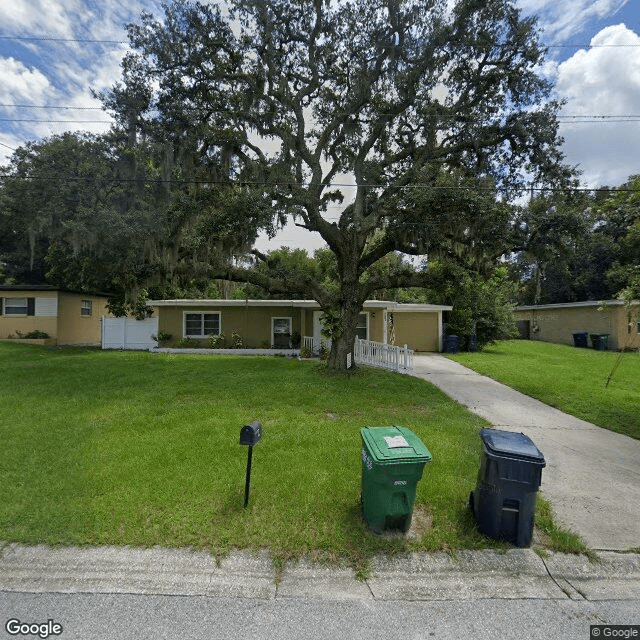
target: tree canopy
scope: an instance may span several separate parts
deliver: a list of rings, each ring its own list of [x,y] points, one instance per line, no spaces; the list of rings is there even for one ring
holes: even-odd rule
[[[590,300],[605,300],[622,296],[640,298],[640,209],[640,178],[633,176],[616,188],[603,187],[592,191],[561,193],[539,196],[531,200],[517,217],[515,225],[515,259],[512,264],[512,277],[521,283],[520,302],[526,304],[560,303]]]
[[[128,27],[132,48],[123,65],[123,81],[102,97],[131,145],[152,141],[163,146],[163,165],[202,193],[227,183],[258,195],[243,208],[242,219],[253,229],[279,225],[290,219],[301,228],[319,233],[334,256],[336,285],[329,287],[308,269],[288,269],[284,262],[252,251],[264,269],[248,269],[232,264],[212,271],[231,280],[248,281],[273,294],[312,296],[335,319],[329,367],[345,368],[354,340],[358,314],[365,299],[379,290],[403,286],[423,286],[428,280],[428,270],[419,273],[397,260],[394,268],[378,269],[379,262],[393,252],[447,258],[477,269],[508,250],[508,221],[504,200],[530,183],[555,186],[569,178],[559,147],[556,115],[559,104],[550,99],[551,87],[540,72],[543,55],[533,19],[523,19],[512,2],[505,0],[362,0],[346,2],[275,0],[231,0],[228,18],[213,6],[179,0],[168,6],[161,21],[146,13],[139,24]]]

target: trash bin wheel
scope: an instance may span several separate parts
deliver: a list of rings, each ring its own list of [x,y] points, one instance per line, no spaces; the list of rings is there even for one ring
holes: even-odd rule
[[[470,492],[468,502],[468,507],[473,514],[474,512],[474,496],[473,492]]]

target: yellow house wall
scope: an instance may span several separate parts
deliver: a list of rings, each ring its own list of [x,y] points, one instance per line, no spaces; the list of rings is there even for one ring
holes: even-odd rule
[[[631,332],[627,331],[629,326],[626,309],[621,306],[609,307],[601,311],[595,306],[590,307],[556,308],[524,310],[516,310],[516,319],[530,321],[530,338],[534,340],[573,345],[573,332],[602,333],[609,333],[609,349],[616,350],[622,348],[640,348],[640,337],[637,330],[637,318],[640,307],[633,309]]]
[[[58,331],[58,318],[55,316],[42,316],[0,315],[0,339],[4,339],[10,336],[18,338],[18,332],[26,334],[36,330],[45,332],[53,339],[57,339]],[[5,298],[58,298],[58,291],[29,291],[13,290],[11,291],[0,291],[0,297]]]
[[[623,348],[640,349],[640,335],[638,323],[640,320],[640,305],[631,308],[630,314],[626,309],[619,309],[617,314],[618,324],[619,345]]]
[[[272,318],[292,317],[292,331],[298,331],[302,336],[301,315],[301,309],[293,307],[243,307],[204,306],[172,307],[159,307],[158,331],[171,334],[172,338],[169,344],[174,345],[184,336],[184,312],[203,312],[208,313],[217,312],[221,314],[220,326],[228,344],[234,331],[241,335],[245,347],[252,348],[269,348],[272,343]]]
[[[384,310],[377,308],[368,308],[364,307],[362,311],[368,314],[369,338],[370,341],[379,342],[383,342],[383,330]]]
[[[81,294],[59,292],[58,307],[58,345],[80,345],[101,346],[101,317],[110,315],[107,309],[107,299],[103,297]],[[81,315],[82,300],[92,300],[92,313],[89,317]]]
[[[438,318],[437,312],[430,313],[420,312],[394,312],[395,346],[401,346],[406,345],[415,351],[422,351],[435,352],[439,351]]]

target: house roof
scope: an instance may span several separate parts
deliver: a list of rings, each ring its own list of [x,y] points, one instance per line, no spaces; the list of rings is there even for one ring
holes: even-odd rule
[[[314,309],[320,309],[320,305],[314,300],[231,300],[209,299],[174,299],[170,300],[149,300],[147,304],[154,307],[209,307],[213,306],[224,307],[292,307]],[[377,308],[395,312],[427,312],[450,311],[453,307],[446,305],[440,305],[409,303],[399,303],[391,301],[367,300],[363,306],[367,308]]]
[[[621,306],[625,305],[625,302],[621,300],[601,300],[599,301],[589,301],[566,303],[560,303],[540,305],[526,305],[516,307],[516,311],[541,310],[544,309],[568,309],[572,308],[605,307]],[[633,301],[633,305],[639,305],[640,301]]]
[[[72,289],[68,289],[52,285],[42,284],[18,284],[12,285],[0,284],[0,291],[56,291],[91,296],[109,297],[108,293],[100,292],[76,290]]]

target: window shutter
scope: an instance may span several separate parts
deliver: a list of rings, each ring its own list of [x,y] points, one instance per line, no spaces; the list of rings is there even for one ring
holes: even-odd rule
[[[4,298],[0,297],[0,315],[4,314],[3,313],[4,302]]]
[[[34,316],[35,314],[35,298],[27,298],[27,315],[30,316]]]

